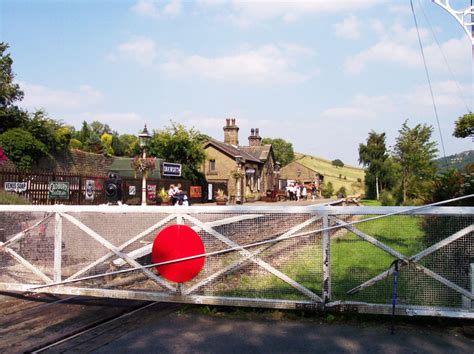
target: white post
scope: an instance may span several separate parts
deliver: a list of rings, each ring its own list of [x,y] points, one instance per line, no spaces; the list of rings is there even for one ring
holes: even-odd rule
[[[322,241],[323,257],[323,298],[325,304],[331,301],[331,268],[330,245],[330,234],[327,229],[329,226],[329,219],[327,214],[323,218],[323,230],[324,228]]]
[[[145,170],[142,175],[142,201],[141,205],[144,206],[146,206],[147,205],[146,200],[146,175],[147,171]],[[146,151],[144,147],[142,157],[144,161],[146,158]]]
[[[62,218],[59,213],[55,213],[55,226],[54,249],[54,267],[53,276],[54,282],[58,282],[62,281],[61,271],[62,265]]]

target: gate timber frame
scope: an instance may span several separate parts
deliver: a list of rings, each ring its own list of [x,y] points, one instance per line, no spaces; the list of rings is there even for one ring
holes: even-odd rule
[[[0,290],[9,291],[104,297],[199,304],[312,310],[343,311],[378,314],[391,314],[392,304],[337,300],[332,293],[333,281],[331,274],[331,231],[345,230],[398,260],[401,268],[410,266],[460,295],[471,305],[474,301],[474,283],[469,291],[430,269],[420,263],[423,258],[464,237],[474,238],[474,223],[469,225],[413,255],[407,256],[357,228],[357,224],[372,220],[368,219],[347,222],[341,216],[376,215],[373,219],[394,215],[417,216],[463,216],[474,218],[474,207],[344,207],[322,206],[298,207],[276,206],[197,206],[189,207],[77,206],[52,205],[48,206],[0,206],[0,213],[49,213],[25,229],[12,235],[0,244],[0,254],[5,254],[28,270],[41,284],[30,283],[0,282]],[[148,269],[157,265],[142,265],[136,260],[151,252],[151,244],[124,252],[127,247],[142,240],[145,236],[157,231],[171,222],[177,224],[190,223],[195,232],[204,231],[229,248],[219,251],[205,253],[206,258],[226,252],[234,252],[241,257],[211,273],[192,286],[170,282]],[[321,294],[317,293],[274,267],[260,257],[263,252],[282,241],[317,233],[321,238],[322,256],[318,261],[322,271]],[[306,300],[197,295],[198,290],[223,276],[241,268],[248,263],[255,264],[305,296]],[[113,214],[166,214],[163,218],[119,245],[115,245],[90,227],[70,214],[83,212]],[[231,225],[237,222],[259,220],[263,215],[302,214],[309,215],[308,219],[290,227],[273,239],[242,245],[215,229],[220,226]],[[89,263],[68,277],[64,276],[62,266],[63,221],[69,222],[107,250],[106,254]],[[29,231],[50,219],[54,219],[54,245],[52,277],[48,275],[11,247],[27,237]],[[164,291],[145,291],[74,286],[75,282],[101,278],[132,271],[140,272],[148,279],[162,287]],[[402,304],[396,307],[396,315],[413,315],[469,318],[474,319],[474,308],[443,307]],[[394,265],[385,271],[349,290],[347,294],[352,295],[377,284],[394,273]],[[127,264],[132,268],[87,276],[92,269],[109,261],[117,268]],[[205,213],[224,216],[214,221],[200,221],[197,216]],[[322,223],[322,227],[308,231],[304,231],[315,222]],[[247,249],[256,245],[263,246],[255,250]],[[225,214],[237,214],[230,217]]]

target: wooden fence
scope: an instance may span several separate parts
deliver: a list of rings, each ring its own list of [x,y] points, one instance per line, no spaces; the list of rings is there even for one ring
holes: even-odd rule
[[[107,202],[104,190],[106,176],[94,176],[62,173],[46,172],[24,173],[13,170],[4,169],[0,171],[0,190],[4,190],[5,182],[25,182],[27,186],[25,191],[19,194],[29,200],[31,204],[41,205],[56,204],[56,203],[70,205],[95,205],[102,204]],[[122,199],[124,203],[131,205],[141,205],[141,190],[142,182],[141,178],[122,178]],[[164,179],[147,179],[147,188],[151,186],[156,186],[156,194],[162,188],[168,189],[170,184],[174,184],[181,183],[183,191],[186,191],[190,197],[191,181],[183,179],[171,178]],[[69,182],[69,198],[60,200],[48,199],[49,183],[54,181],[59,182]],[[86,199],[86,180],[94,180],[94,196],[92,200]],[[204,195],[207,190],[207,186],[202,186],[203,193],[201,198],[191,198],[191,202],[201,202],[205,200],[206,196]],[[157,198],[147,199],[147,204],[159,204],[160,200]]]

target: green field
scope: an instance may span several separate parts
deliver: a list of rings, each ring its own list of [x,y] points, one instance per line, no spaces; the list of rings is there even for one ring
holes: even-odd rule
[[[354,295],[347,295],[348,291],[387,270],[395,258],[379,248],[363,240],[350,232],[341,232],[331,236],[331,256],[332,300],[361,301],[390,304],[393,288],[393,277],[389,276],[384,280]],[[403,216],[393,216],[365,222],[356,225],[359,230],[373,237],[399,252],[408,256],[414,255],[426,247],[426,237],[423,227],[423,219],[415,217]],[[227,286],[223,288],[222,295],[233,296],[265,297],[301,300],[304,296],[276,277],[268,273],[260,273],[255,275],[245,274],[229,275],[226,281]],[[294,256],[276,268],[296,281],[317,294],[322,294],[322,256],[321,241],[313,244],[299,247]],[[439,285],[433,279],[418,275],[414,284],[413,279],[413,269],[406,268],[399,273],[398,288],[400,303],[422,304],[439,291]],[[446,304],[446,298],[433,300],[438,304]]]
[[[344,167],[340,168],[333,166],[330,161],[317,157],[296,153],[296,160],[300,163],[307,167],[317,171],[325,177],[325,183],[332,182],[335,192],[343,185],[349,195],[360,195],[364,194],[364,179],[365,173],[363,169],[346,165]],[[362,182],[358,182],[359,179]]]

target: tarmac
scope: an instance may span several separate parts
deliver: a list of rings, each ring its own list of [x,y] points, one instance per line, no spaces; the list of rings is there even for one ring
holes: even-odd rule
[[[187,313],[173,313],[166,316],[159,317],[149,322],[144,319],[139,328],[130,330],[119,338],[95,348],[94,353],[258,353],[427,353],[474,353],[474,338],[469,338],[448,327],[432,329],[424,325],[409,325],[397,326],[393,335],[390,330],[390,318],[384,323],[379,321],[364,323],[329,323],[316,320],[264,319],[243,319],[205,314]]]

